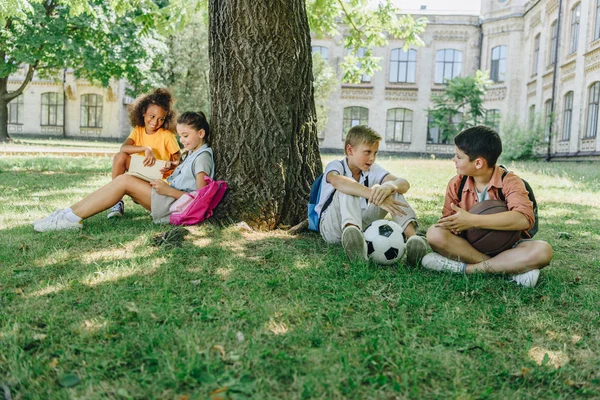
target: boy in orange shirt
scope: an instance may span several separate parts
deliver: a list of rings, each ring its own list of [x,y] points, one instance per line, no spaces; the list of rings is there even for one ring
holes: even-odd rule
[[[448,185],[441,219],[427,231],[427,241],[434,251],[424,257],[421,263],[426,269],[468,274],[482,272],[512,275],[512,280],[526,287],[534,287],[537,283],[539,271],[550,263],[553,254],[551,246],[542,240],[522,239],[511,249],[506,250],[495,256],[491,257],[476,250],[460,233],[472,228],[513,231],[518,230],[525,232],[533,226],[535,219],[532,202],[528,199],[528,193],[522,180],[515,174],[510,172],[502,179],[503,170],[495,164],[502,151],[502,142],[496,131],[484,126],[477,126],[465,130],[456,136],[454,161],[458,175],[451,179]],[[478,215],[469,213],[470,208],[476,203],[486,200],[499,200],[500,188],[504,194],[506,204],[509,211],[488,215]],[[459,200],[458,190],[463,176],[468,176]]]

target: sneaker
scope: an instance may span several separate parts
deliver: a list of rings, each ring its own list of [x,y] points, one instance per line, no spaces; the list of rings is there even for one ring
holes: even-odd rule
[[[368,261],[367,254],[367,245],[363,235],[360,229],[354,225],[350,225],[343,229],[342,238],[342,245],[346,254],[348,258],[351,262],[360,261]]]
[[[56,213],[58,214],[51,215],[45,218],[36,224],[34,226],[34,230],[38,232],[54,231],[59,230],[82,229],[82,221],[76,222],[72,222],[67,219],[64,213]]]
[[[411,266],[418,266],[418,264],[422,262],[423,257],[427,254],[427,243],[425,239],[420,236],[415,235],[408,238],[406,242],[407,264]]]
[[[458,273],[464,273],[466,267],[466,263],[449,259],[437,253],[433,252],[426,255],[422,258],[421,265],[425,268],[430,270],[439,271],[444,271]]]
[[[108,219],[120,217],[122,217],[124,213],[124,202],[120,199],[109,211],[108,215]]]
[[[35,226],[36,225],[42,221],[46,219],[54,216],[60,213],[64,213],[66,209],[58,209],[54,211],[49,215],[47,216],[33,221],[33,225]]]
[[[524,287],[531,288],[535,287],[537,283],[540,273],[540,269],[534,269],[524,273],[513,275],[511,276],[511,280]]]

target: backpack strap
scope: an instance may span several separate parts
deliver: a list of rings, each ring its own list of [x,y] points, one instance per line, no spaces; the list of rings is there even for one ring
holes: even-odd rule
[[[319,225],[321,216],[323,213],[329,206],[333,200],[334,194],[335,196],[336,189],[334,189],[330,196],[326,201],[321,209],[321,211],[319,215]],[[340,161],[343,170],[343,174],[345,177],[346,171],[344,164],[343,161],[344,160]],[[323,178],[326,183],[327,176],[326,178],[326,174]]]
[[[468,176],[464,175],[461,180],[458,191],[458,198],[459,204],[462,199],[462,193],[465,185],[468,178]]]
[[[502,188],[499,188],[498,191],[498,195],[500,200],[504,202],[505,202],[505,197],[503,193]],[[498,166],[504,170],[504,171],[501,178],[502,181],[508,173],[509,172],[507,168],[502,165],[500,165]]]

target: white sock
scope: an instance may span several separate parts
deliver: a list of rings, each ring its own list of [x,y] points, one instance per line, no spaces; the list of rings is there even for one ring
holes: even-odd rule
[[[71,208],[67,208],[66,210],[65,208],[65,217],[69,222],[76,223],[80,222],[83,219],[74,214],[74,213]]]

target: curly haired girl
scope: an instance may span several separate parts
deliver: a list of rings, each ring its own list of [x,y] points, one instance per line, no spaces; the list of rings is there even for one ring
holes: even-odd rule
[[[173,131],[174,113],[172,105],[173,101],[171,94],[167,89],[160,88],[136,99],[129,109],[129,118],[133,129],[113,159],[112,170],[112,180],[128,171],[132,154],[138,154],[144,156],[143,165],[150,166],[155,164],[156,159],[168,161],[175,161],[179,160],[181,153]],[[117,203],[109,209],[108,218],[121,217],[124,213],[124,202],[120,198]],[[165,176],[169,175],[171,170]]]

